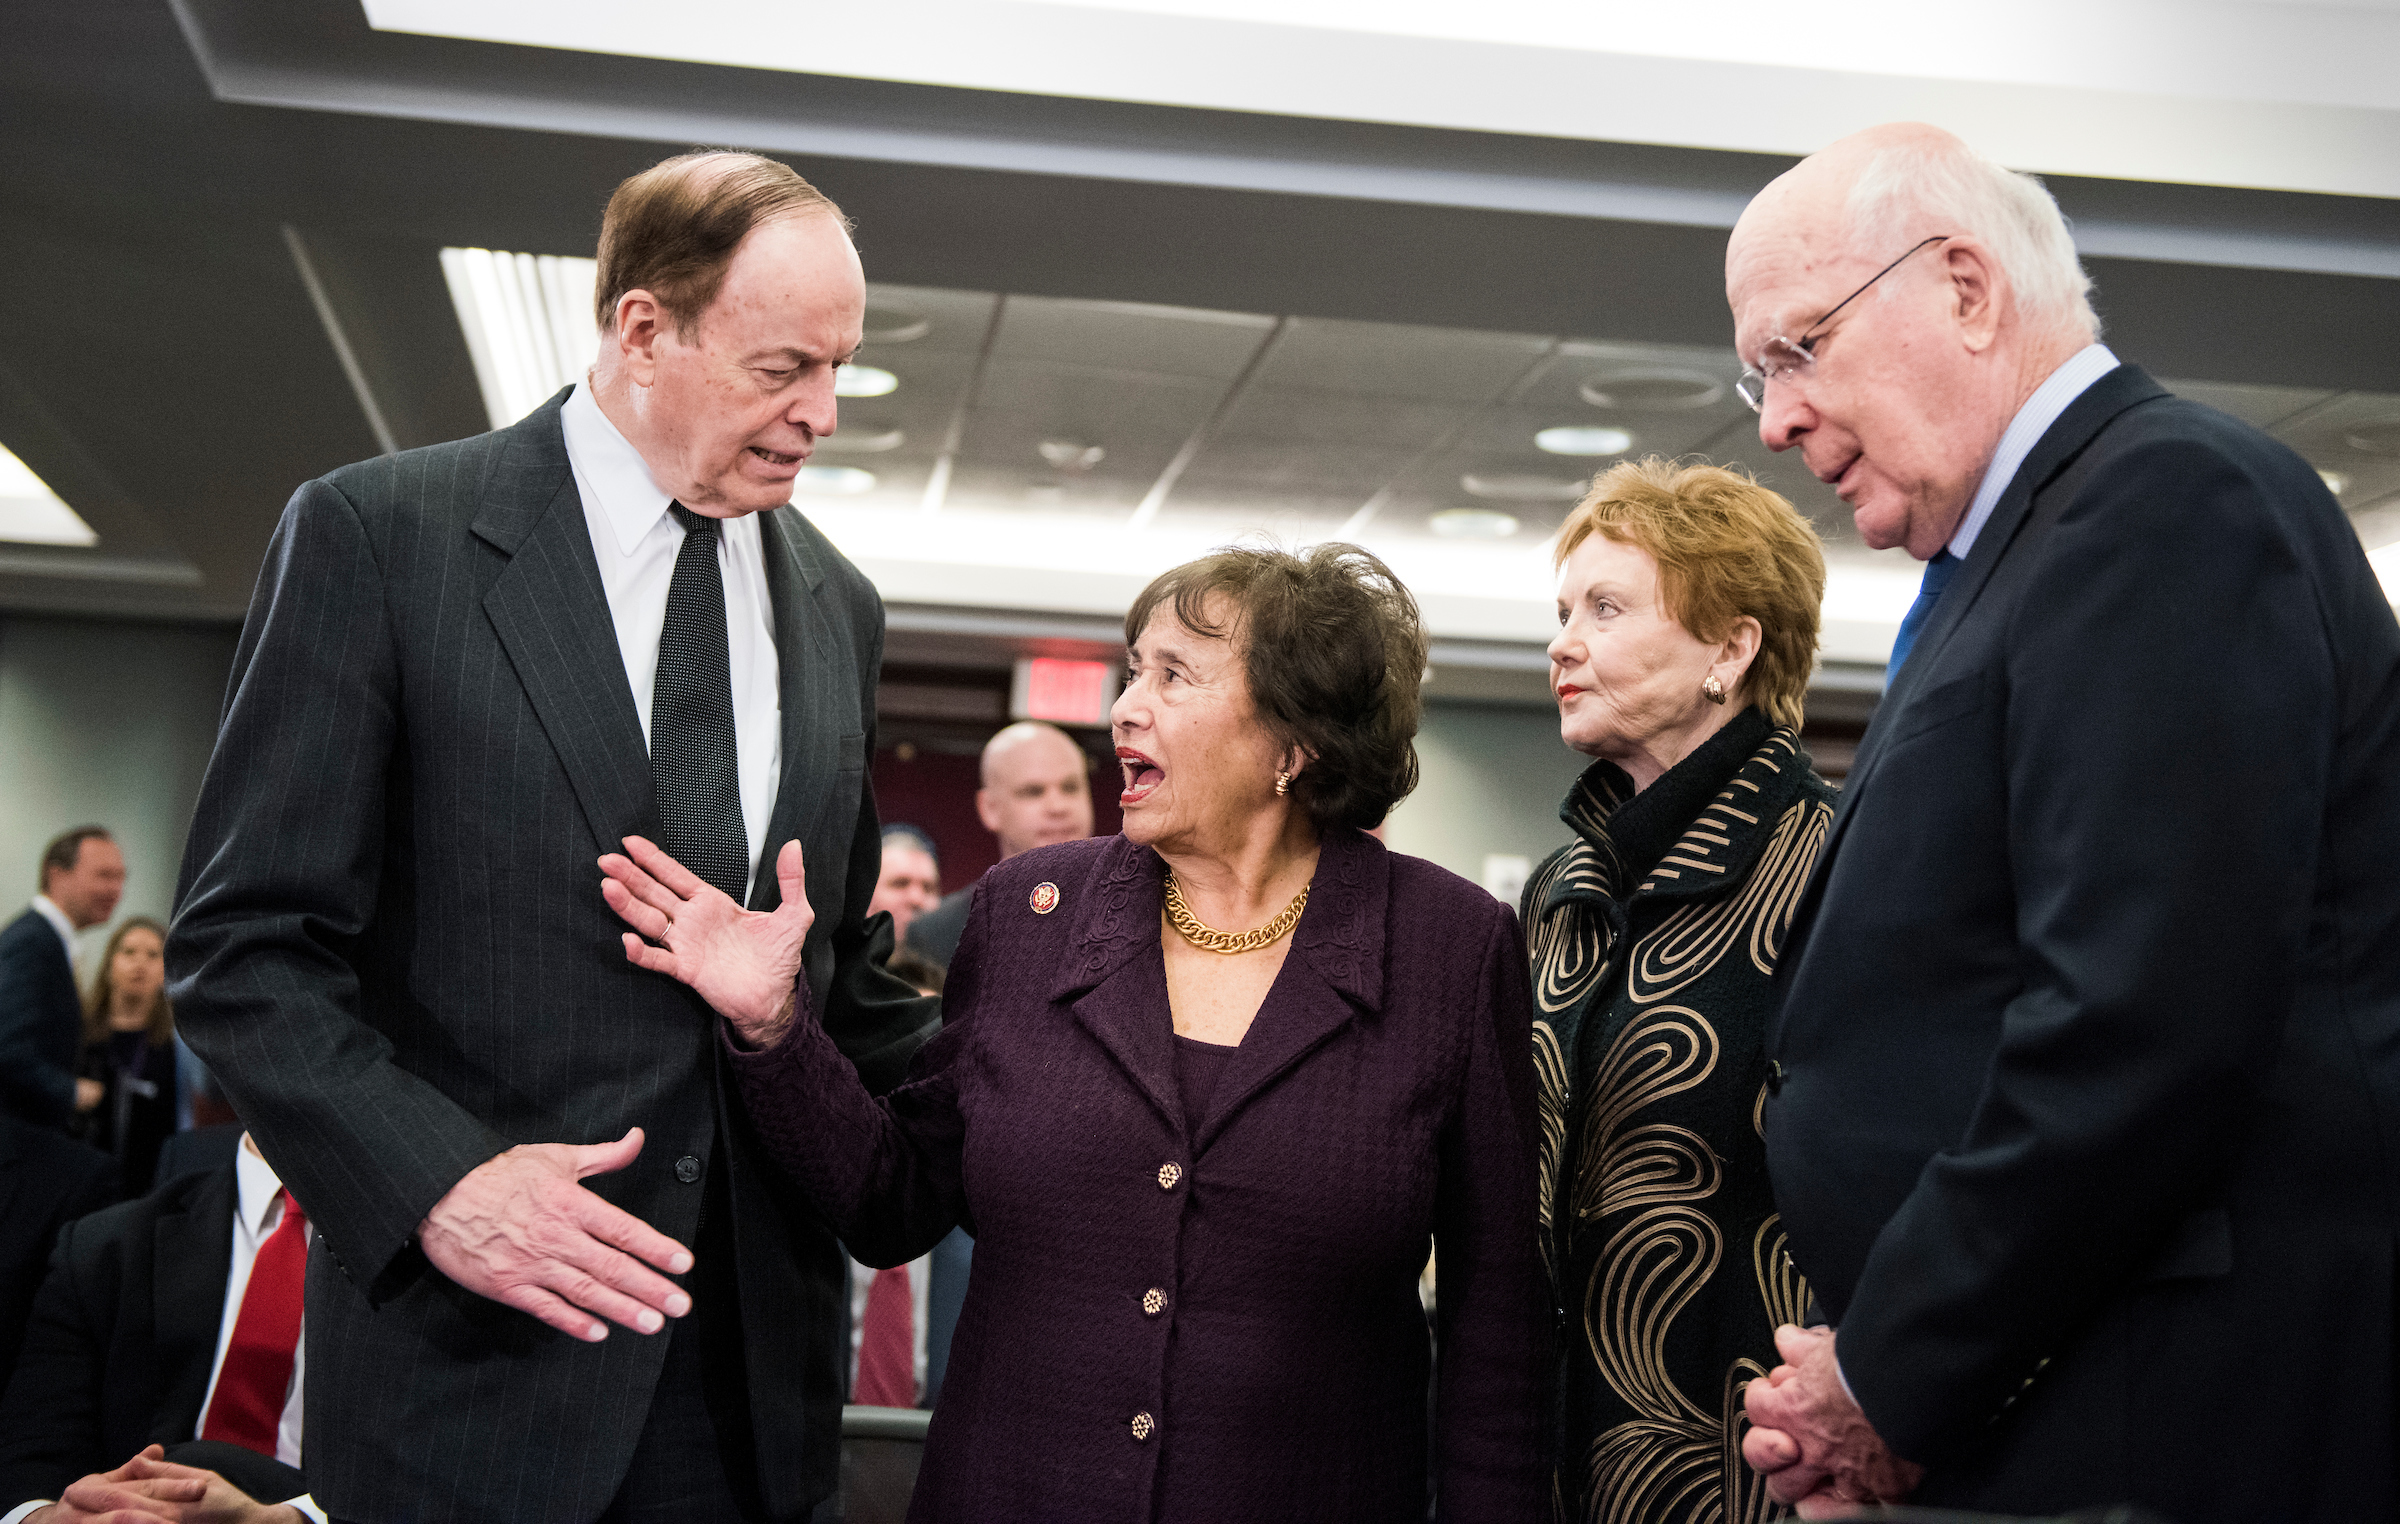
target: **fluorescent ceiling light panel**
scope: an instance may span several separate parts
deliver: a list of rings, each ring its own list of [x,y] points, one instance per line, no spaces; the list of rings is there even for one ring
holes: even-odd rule
[[[1472,7],[1418,0],[1144,0],[880,0],[872,6],[792,6],[781,0],[691,0],[670,10],[632,0],[363,0],[376,29],[591,52],[1034,94],[1572,138],[1803,154],[1863,125],[1900,118],[1938,121],[2006,163],[2050,173],[2395,196],[2400,184],[2400,8],[2280,0],[2019,0],[2005,22],[1900,0],[1823,0],[1799,29],[1785,0],[1722,0],[1711,6],[1637,5],[1618,0],[1488,0]]]
[[[465,248],[443,248],[440,263],[466,340],[492,427],[505,428],[526,416],[563,388],[582,379],[597,355],[598,332],[593,312],[596,260]]]
[[[0,541],[67,546],[90,546],[96,544],[99,536],[47,484],[12,452],[0,446]]]

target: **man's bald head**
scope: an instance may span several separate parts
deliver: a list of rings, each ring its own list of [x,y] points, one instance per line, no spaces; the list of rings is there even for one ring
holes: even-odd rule
[[[982,823],[998,838],[1002,860],[1039,846],[1087,838],[1093,833],[1093,809],[1090,791],[1090,762],[1084,750],[1061,729],[1041,722],[1028,721],[1010,725],[992,737],[983,749],[977,807]]]
[[[1727,250],[1727,288],[1741,357],[1763,371],[1760,436],[1771,450],[1801,449],[1808,469],[1850,504],[1860,535],[1873,547],[1904,546],[1918,559],[1932,558],[1952,537],[2009,421],[2042,381],[2097,335],[2085,278],[2058,208],[2038,182],[1979,157],[1955,136],[1924,124],[1889,124],[1854,135],[1803,161],[1764,189],[1738,220]]]

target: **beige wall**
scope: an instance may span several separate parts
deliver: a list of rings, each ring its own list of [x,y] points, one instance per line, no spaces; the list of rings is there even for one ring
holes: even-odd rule
[[[1486,856],[1496,854],[1516,855],[1535,863],[1569,839],[1557,811],[1569,786],[1588,762],[1559,742],[1557,717],[1551,710],[1471,704],[1428,704],[1418,741],[1422,777],[1419,789],[1393,812],[1385,838],[1392,849],[1426,858],[1477,883],[1483,882]]]

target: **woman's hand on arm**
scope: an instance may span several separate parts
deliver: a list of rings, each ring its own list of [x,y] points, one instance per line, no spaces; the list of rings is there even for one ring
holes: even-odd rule
[[[775,862],[784,898],[774,912],[747,912],[644,837],[625,837],[626,853],[600,857],[605,902],[637,933],[624,936],[627,958],[643,968],[669,975],[692,988],[753,1047],[770,1047],[782,1037],[793,1017],[802,950],[815,915],[807,897],[801,848],[797,840],[785,843]]]

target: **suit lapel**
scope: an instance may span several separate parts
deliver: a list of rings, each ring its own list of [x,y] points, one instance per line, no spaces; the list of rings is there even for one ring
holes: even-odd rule
[[[752,910],[771,911],[780,905],[780,884],[773,863],[783,842],[808,836],[817,808],[832,794],[824,782],[840,763],[835,751],[839,739],[822,722],[824,710],[813,702],[818,687],[829,678],[822,659],[834,646],[816,593],[823,576],[796,524],[797,511],[787,507],[759,515],[762,550],[776,640],[781,739],[778,785],[759,862],[755,866],[749,903]]]
[[[1338,828],[1325,833],[1309,900],[1284,965],[1214,1089],[1206,1112],[1194,1134],[1195,1156],[1221,1134],[1241,1108],[1349,1024],[1364,1010],[1380,1010],[1383,994],[1384,948],[1390,872],[1388,854],[1381,844],[1357,832]]]
[[[484,600],[485,611],[573,787],[596,839],[604,850],[615,850],[625,834],[661,835],[646,748],[583,510],[565,451],[557,414],[565,393],[514,427],[487,483],[473,532],[511,558]]]
[[[231,1263],[233,1223],[238,1197],[235,1166],[228,1165],[211,1172],[180,1212],[161,1214],[155,1226],[152,1271],[152,1307],[160,1398],[158,1412],[181,1438],[188,1438],[199,1423],[219,1333]]]
[[[2034,496],[2116,417],[2132,406],[2168,394],[2139,367],[2124,365],[2102,377],[2074,400],[2036,443],[1997,502],[1964,562],[1929,618],[1899,676],[1893,681],[1861,746],[1804,901],[1804,916],[1813,906],[1816,888],[1828,870],[1848,824],[1882,756],[1882,739],[1894,732],[1912,699],[1924,689],[1941,652],[1967,616],[2027,522]]]
[[[1154,936],[1147,949],[1117,963],[1101,981],[1072,1002],[1075,1019],[1107,1050],[1171,1127],[1181,1131],[1185,1122],[1173,1071],[1172,1024],[1162,956]]]

